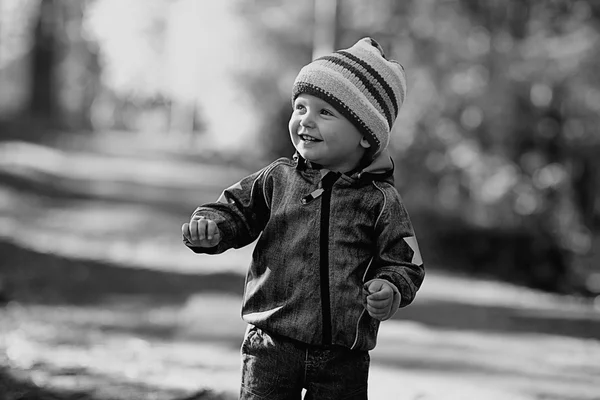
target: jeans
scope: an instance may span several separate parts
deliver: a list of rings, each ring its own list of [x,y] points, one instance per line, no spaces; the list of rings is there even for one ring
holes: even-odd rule
[[[367,400],[367,384],[370,359],[368,351],[351,350],[341,346],[313,346],[283,337],[270,334],[250,324],[241,348],[242,358],[242,379],[240,399],[289,400],[297,400],[301,398],[302,389],[306,389],[304,400],[354,399],[359,400]]]

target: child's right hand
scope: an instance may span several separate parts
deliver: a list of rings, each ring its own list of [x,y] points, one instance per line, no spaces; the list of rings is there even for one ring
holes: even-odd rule
[[[221,240],[221,235],[216,223],[212,220],[206,218],[202,216],[194,216],[189,223],[184,223],[182,227],[182,234],[192,246],[199,247],[203,247],[207,248],[217,246]]]

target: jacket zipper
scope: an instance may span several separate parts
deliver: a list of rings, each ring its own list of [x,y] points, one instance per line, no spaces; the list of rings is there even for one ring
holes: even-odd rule
[[[324,191],[322,192],[321,205],[320,238],[320,282],[322,313],[322,344],[327,345],[332,344],[332,335],[331,312],[330,298],[329,277],[329,226],[330,208],[332,192],[332,188],[340,175],[330,171],[322,180],[322,187]]]

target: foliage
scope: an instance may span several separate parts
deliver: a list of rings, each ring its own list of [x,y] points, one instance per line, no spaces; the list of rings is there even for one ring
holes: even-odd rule
[[[583,288],[585,276],[593,273],[593,266],[582,261],[591,250],[592,233],[599,225],[595,171],[599,162],[593,156],[600,147],[600,143],[595,127],[598,123],[600,98],[599,72],[600,7],[592,1],[532,1],[486,2],[458,0],[440,2],[429,0],[364,2],[360,0],[337,1],[341,21],[336,28],[337,48],[347,47],[361,37],[369,35],[378,39],[391,57],[402,62],[409,74],[409,93],[396,125],[391,145],[397,165],[397,184],[414,213],[426,213],[429,223],[448,224],[448,215],[456,219],[453,227],[462,232],[457,242],[426,233],[431,225],[423,226],[423,234],[441,255],[450,254],[470,271],[493,272],[498,266],[483,263],[468,250],[456,253],[451,248],[467,248],[475,241],[488,240],[484,246],[502,248],[505,244],[494,232],[502,231],[516,240],[523,235],[524,244],[516,246],[514,257],[529,276],[525,281],[554,291],[565,286]],[[249,91],[256,94],[279,90],[265,109],[282,113],[275,117],[268,111],[264,133],[272,138],[271,156],[280,156],[288,137],[282,135],[290,110],[278,106],[288,95],[295,72],[308,61],[305,49],[310,48],[312,38],[305,28],[313,10],[287,1],[257,1],[241,9],[254,23],[256,34],[271,39],[273,49],[265,55],[272,65],[266,76],[276,67],[287,83],[277,85],[260,78],[249,80],[262,89]],[[289,24],[263,23],[267,14],[277,21],[289,18]],[[538,257],[534,241],[550,251],[543,257]],[[281,63],[282,59],[293,60],[295,64]]]
[[[510,237],[523,235],[560,255],[559,261],[533,257],[530,244],[515,253],[526,269],[552,277],[557,290],[564,280],[587,291],[585,278],[600,272],[589,256],[600,225],[598,171],[600,96],[600,4],[591,0],[531,0],[527,1],[421,0],[367,2],[363,0],[315,0],[309,3],[290,0],[232,0],[215,6],[188,0],[162,0],[122,2],[111,0],[76,2],[0,0],[3,10],[21,16],[22,28],[1,17],[0,22],[8,27],[0,38],[0,68],[7,73],[0,80],[8,88],[0,94],[0,111],[8,105],[25,101],[17,95],[28,87],[5,77],[20,77],[25,69],[17,56],[25,57],[27,38],[33,41],[31,93],[22,120],[30,121],[11,130],[21,132],[47,125],[48,120],[35,121],[42,114],[60,127],[166,131],[176,127],[213,131],[211,138],[203,136],[202,149],[210,151],[210,141],[241,149],[247,155],[238,131],[254,131],[265,160],[292,154],[287,127],[290,111],[290,88],[298,70],[312,58],[318,32],[331,29],[337,49],[347,47],[363,36],[372,36],[381,42],[389,57],[400,60],[408,72],[409,90],[390,143],[397,167],[396,181],[413,216],[427,223],[418,235],[443,256],[452,252],[444,235],[436,236],[430,225],[451,225],[462,232],[464,247],[486,235],[492,246],[498,229]],[[485,266],[467,251],[453,256],[470,270],[490,272],[498,267]],[[336,24],[329,25],[316,18],[319,4],[337,4]],[[55,54],[45,49],[44,22],[49,18],[43,7],[55,11],[52,28]],[[20,54],[5,52],[13,46]]]

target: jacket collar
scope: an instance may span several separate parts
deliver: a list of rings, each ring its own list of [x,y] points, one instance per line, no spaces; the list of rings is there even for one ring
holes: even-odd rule
[[[352,180],[363,181],[361,180],[372,181],[385,181],[393,185],[394,183],[394,162],[387,150],[383,150],[378,156],[366,165],[357,167],[356,169],[344,173],[344,176]],[[299,170],[304,171],[308,169],[320,169],[323,167],[317,163],[313,163],[303,158],[297,151],[292,158],[296,163],[296,168]]]

